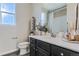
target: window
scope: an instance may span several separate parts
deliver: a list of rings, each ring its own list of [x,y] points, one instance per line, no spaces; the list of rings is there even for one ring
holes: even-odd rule
[[[0,3],[0,24],[15,25],[16,25],[15,12],[15,4],[13,3]]]
[[[47,13],[43,12],[41,14],[41,25],[44,26],[46,22],[46,14]]]

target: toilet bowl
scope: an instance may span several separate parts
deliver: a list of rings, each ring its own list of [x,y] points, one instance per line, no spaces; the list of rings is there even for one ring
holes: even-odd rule
[[[29,45],[31,43],[27,42],[20,42],[22,43],[18,43],[18,47],[20,50],[20,54],[18,55],[24,55],[28,53],[29,53],[29,49],[28,51]]]

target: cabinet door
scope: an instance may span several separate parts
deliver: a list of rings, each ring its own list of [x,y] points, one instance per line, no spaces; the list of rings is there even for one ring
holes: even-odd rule
[[[35,56],[35,47],[31,45],[30,48],[30,56]]]
[[[35,45],[36,41],[35,39],[30,37],[30,43],[34,45]]]
[[[30,38],[30,54],[31,56],[35,56],[35,55],[36,49],[35,51],[36,48],[35,43],[35,39],[34,38]]]
[[[51,54],[46,51],[38,47],[37,48],[36,55],[39,56],[49,56]]]
[[[39,40],[37,40],[37,46],[48,52],[50,52],[50,44]]]

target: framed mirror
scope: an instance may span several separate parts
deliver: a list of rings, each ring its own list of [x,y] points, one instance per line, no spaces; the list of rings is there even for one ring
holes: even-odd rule
[[[60,7],[53,10],[49,11],[48,16],[48,24],[49,32],[55,33],[62,32],[67,32],[68,30],[67,25],[68,27],[67,22],[67,10],[66,5],[64,5]]]

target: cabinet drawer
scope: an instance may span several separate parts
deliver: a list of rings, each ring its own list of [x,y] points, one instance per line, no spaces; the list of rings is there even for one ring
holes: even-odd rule
[[[60,52],[61,53],[59,48],[57,46],[53,45],[51,45],[51,55],[56,56],[60,56]]]
[[[77,53],[71,50],[64,48],[54,45],[52,45],[51,48],[51,55],[58,56],[79,56],[79,53]]]
[[[71,55],[70,51],[67,50],[61,47],[54,45],[52,45],[51,48],[51,54],[55,56],[70,56]]]
[[[60,50],[63,54],[65,56],[79,56],[79,53],[68,49],[62,48]]]
[[[67,50],[63,48],[59,47],[60,55],[63,56],[71,56],[71,51]]]
[[[37,40],[37,46],[49,52],[50,52],[50,44],[39,40]]]
[[[35,56],[35,47],[31,46],[30,47],[30,56]]]

